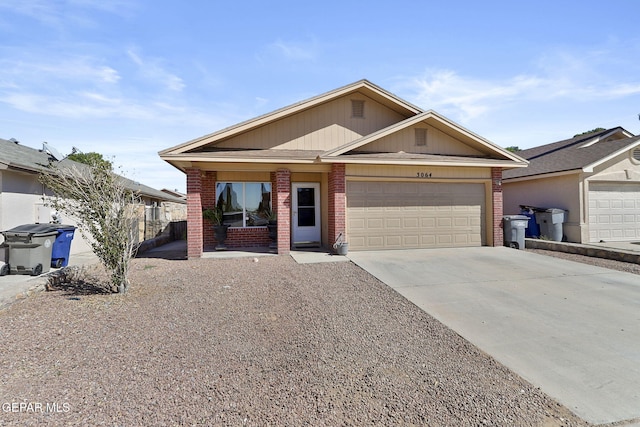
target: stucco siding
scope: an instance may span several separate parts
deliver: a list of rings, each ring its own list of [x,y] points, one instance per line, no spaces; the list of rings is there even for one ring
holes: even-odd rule
[[[566,221],[562,228],[569,242],[580,242],[582,237],[581,230],[584,226],[583,215],[581,208],[581,200],[578,173],[534,180],[503,183],[504,215],[520,213],[520,205],[527,205],[545,208],[559,208],[569,211]]]
[[[43,204],[43,187],[35,175],[30,175],[7,172],[2,172],[2,191],[0,195],[0,231],[6,231],[20,225],[41,222],[49,222],[51,218],[51,209]],[[88,242],[76,231],[71,247],[70,255],[91,250]],[[62,223],[76,226],[76,222],[71,218],[63,216]],[[4,259],[5,254],[0,251],[0,259]],[[4,237],[0,234],[0,242],[4,242]]]
[[[406,118],[387,107],[359,93],[342,97],[242,134],[216,144],[217,148],[287,149],[302,150],[330,150],[398,122]],[[352,117],[351,100],[364,100],[364,118]]]
[[[594,168],[593,174],[589,178],[590,181],[610,181],[633,182],[640,182],[640,164],[636,161],[631,159],[630,152],[626,152],[613,158]]]

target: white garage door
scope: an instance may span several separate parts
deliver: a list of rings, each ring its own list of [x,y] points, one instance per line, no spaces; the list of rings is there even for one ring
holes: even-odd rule
[[[484,244],[485,193],[483,184],[412,183],[402,182],[372,182],[350,181],[347,184],[347,230],[350,250],[364,250],[480,246]]]
[[[640,240],[640,184],[626,183],[597,184],[591,183],[589,189],[589,230],[591,242],[608,241],[627,241]]]

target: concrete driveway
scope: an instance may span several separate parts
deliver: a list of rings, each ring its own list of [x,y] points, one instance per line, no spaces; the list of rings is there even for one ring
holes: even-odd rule
[[[624,425],[640,423],[640,276],[502,247],[469,248],[363,252],[352,252],[348,256],[351,260],[490,355],[556,399],[588,422],[598,424],[626,421]]]

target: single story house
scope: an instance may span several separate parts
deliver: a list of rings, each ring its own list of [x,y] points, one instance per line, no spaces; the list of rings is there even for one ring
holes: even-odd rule
[[[224,211],[224,223],[230,225],[226,245],[230,247],[265,246],[269,244],[267,218],[274,212],[277,217],[277,252],[284,255],[294,248],[314,246],[329,248],[339,239],[346,239],[350,250],[364,250],[502,245],[502,170],[527,166],[526,161],[431,110],[426,111],[365,80],[357,82],[164,150],[159,153],[160,157],[186,174],[188,210],[188,254],[190,258],[200,257],[203,251],[216,243],[211,225],[203,221],[202,209],[217,207]]]
[[[52,221],[52,210],[44,204],[43,198],[52,194],[38,179],[40,173],[51,163],[69,164],[74,162],[68,159],[58,159],[45,149],[39,150],[24,145],[13,139],[9,140],[0,139],[0,231],[6,231],[23,224],[40,223],[48,223]],[[139,220],[135,225],[138,229],[140,242],[153,236],[162,228],[162,223],[166,226],[170,220],[186,220],[186,200],[124,178],[128,187],[140,195],[142,203],[139,207]],[[71,244],[71,255],[91,250],[89,243],[77,232]],[[61,217],[61,223],[75,225],[73,218]],[[0,249],[0,261],[4,261],[3,249]],[[5,240],[0,234],[0,242]],[[158,219],[164,217],[164,222]]]
[[[503,177],[504,208],[506,213],[520,213],[520,205],[548,208],[559,208],[567,211],[563,231],[567,241],[578,243],[609,241],[627,241],[640,240],[640,138],[620,127],[578,135],[572,138],[516,152],[529,161],[529,168],[504,170]]]

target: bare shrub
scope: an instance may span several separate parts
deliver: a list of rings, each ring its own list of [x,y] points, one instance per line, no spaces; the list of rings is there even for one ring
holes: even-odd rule
[[[89,241],[94,252],[110,275],[112,288],[121,293],[126,292],[129,284],[128,277],[131,258],[135,255],[136,238],[133,228],[136,206],[140,201],[139,196],[127,186],[126,180],[101,163],[86,165],[64,160],[40,174],[40,181],[53,192],[54,196],[45,198],[45,204],[76,219],[80,231]]]

